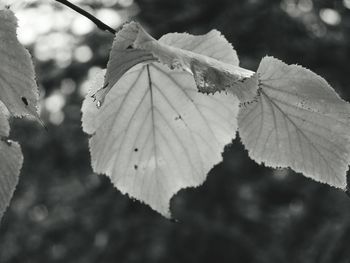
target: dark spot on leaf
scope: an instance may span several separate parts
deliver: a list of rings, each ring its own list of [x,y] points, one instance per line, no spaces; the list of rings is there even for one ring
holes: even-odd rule
[[[28,106],[28,101],[25,97],[21,97],[22,102],[27,106]]]
[[[138,148],[135,148],[134,151],[137,152],[138,152]]]
[[[237,80],[242,83],[246,81],[248,78],[246,77],[242,77],[244,78]]]
[[[175,117],[174,120],[179,120],[183,118],[181,117],[183,116],[179,115]]]
[[[138,168],[138,166],[136,165],[134,165],[134,169],[137,170]]]

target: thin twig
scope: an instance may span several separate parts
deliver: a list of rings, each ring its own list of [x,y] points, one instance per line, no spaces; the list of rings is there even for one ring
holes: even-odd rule
[[[113,34],[117,33],[116,32],[116,30],[107,25],[97,18],[91,14],[77,6],[70,2],[66,0],[55,0],[55,1],[67,6],[80,14],[84,16],[90,20],[99,28],[104,31],[107,31]]]

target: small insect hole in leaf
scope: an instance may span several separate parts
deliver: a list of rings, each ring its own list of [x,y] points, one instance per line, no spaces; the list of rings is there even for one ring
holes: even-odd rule
[[[29,105],[28,102],[28,101],[25,97],[21,97],[22,102],[27,106]]]
[[[183,116],[179,115],[175,117],[174,120],[181,120],[183,118],[181,117]]]
[[[138,152],[138,148],[135,148],[134,151],[137,152]]]
[[[96,106],[97,108],[101,108],[102,104],[101,101],[97,101]]]
[[[242,83],[246,81],[248,78],[246,77],[242,77],[244,78],[237,80]]]

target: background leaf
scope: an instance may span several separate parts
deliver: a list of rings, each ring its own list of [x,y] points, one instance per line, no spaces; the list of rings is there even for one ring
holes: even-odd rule
[[[8,206],[12,197],[17,184],[21,167],[23,162],[23,158],[19,144],[15,142],[5,139],[9,134],[10,129],[8,123],[7,118],[4,113],[3,108],[0,107],[0,219],[2,218],[3,214]]]
[[[5,9],[2,10],[0,5],[0,59],[1,63],[0,72],[0,99],[1,103],[0,108],[0,218],[9,204],[18,181],[20,170],[22,166],[23,160],[21,149],[18,143],[8,140],[10,128],[5,112],[10,113],[14,116],[32,116],[38,119],[37,107],[38,95],[38,91],[34,75],[34,70],[31,58],[28,52],[19,42],[16,34],[17,24],[17,20],[12,11]]]
[[[261,62],[257,73],[259,89],[257,99],[250,104],[242,106],[239,115],[239,133],[243,143],[247,149],[251,158],[258,162],[273,167],[290,167],[297,172],[301,172],[306,176],[320,182],[326,183],[344,189],[346,185],[346,172],[348,168],[350,152],[349,131],[350,108],[348,103],[342,100],[323,78],[306,69],[296,65],[288,65],[272,57],[265,57]]]
[[[29,52],[18,42],[16,34],[17,20],[12,11],[5,9],[0,11],[0,59],[1,63],[0,72],[0,99],[8,109],[13,116],[31,116],[38,117],[37,111],[38,91],[35,80],[34,69]]]

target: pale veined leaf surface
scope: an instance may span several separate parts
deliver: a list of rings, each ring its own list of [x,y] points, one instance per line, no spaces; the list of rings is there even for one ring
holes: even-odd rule
[[[123,192],[150,205],[155,210],[166,216],[170,216],[169,207],[169,200],[177,191],[183,188],[202,184],[211,168],[221,160],[221,154],[225,145],[231,142],[235,135],[236,125],[236,117],[238,110],[238,101],[234,96],[225,94],[205,95],[198,92],[193,79],[190,75],[184,72],[170,70],[161,64],[156,63],[148,65],[141,65],[128,72],[109,93],[104,104],[100,109],[96,109],[91,100],[85,100],[83,108],[83,126],[85,131],[93,135],[90,141],[90,145],[92,164],[95,172],[107,174],[118,189]]]
[[[168,45],[190,51],[200,54],[204,54],[209,57],[214,58],[228,64],[239,66],[239,59],[236,52],[231,44],[223,37],[219,31],[215,30],[211,30],[211,31],[204,35],[199,35],[197,36],[186,33],[170,33],[163,36],[159,39],[159,42]]]
[[[258,94],[254,101],[249,104],[242,105],[238,119],[240,136],[251,158],[258,162],[273,167],[289,167],[317,181],[344,189],[346,185],[346,172],[348,168],[350,152],[349,131],[350,109],[348,103],[342,100],[323,78],[300,66],[294,65],[288,65],[272,57],[265,57],[260,64],[257,74],[256,83],[249,84],[259,86]]]
[[[95,93],[96,89],[101,87],[103,82],[112,85],[104,103],[100,109],[96,108],[93,101],[88,96],[83,105],[83,125],[84,131],[92,135],[90,146],[92,165],[95,172],[107,174],[117,188],[123,192],[148,204],[157,211],[166,216],[170,216],[169,207],[170,198],[181,188],[196,186],[202,184],[211,168],[221,160],[221,154],[225,145],[231,142],[234,138],[237,127],[238,101],[232,94],[220,93],[213,95],[208,95],[198,92],[193,76],[187,72],[179,70],[172,70],[160,63],[140,64],[125,74],[119,81],[111,76],[114,69],[109,67],[118,61],[118,56],[114,56],[112,50],[105,80],[101,74],[92,85],[91,95]],[[192,36],[185,34],[167,34],[159,41],[182,47],[212,58],[238,64],[238,59],[236,53],[230,44],[215,30],[206,35],[198,36],[200,41],[196,40],[197,36]],[[125,32],[132,31],[122,36],[126,43],[133,38],[136,23],[124,28]],[[214,40],[218,41],[219,48],[212,45]]]

